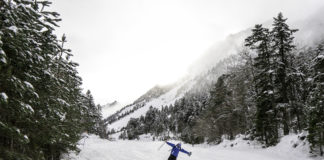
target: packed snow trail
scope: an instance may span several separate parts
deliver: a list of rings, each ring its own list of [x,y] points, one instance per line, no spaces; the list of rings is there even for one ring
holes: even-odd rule
[[[307,150],[304,146],[297,149],[290,147],[292,141],[289,139],[275,147],[266,149],[262,149],[259,147],[251,145],[247,145],[245,141],[239,141],[245,145],[237,145],[237,147],[231,147],[230,143],[214,146],[202,145],[192,146],[188,144],[183,144],[183,148],[193,153],[191,157],[180,152],[177,160],[314,160],[313,158],[309,158],[306,154]],[[96,136],[91,135],[89,138],[83,139],[80,146],[81,152],[77,155],[73,153],[62,159],[83,160],[167,160],[169,156],[171,147],[164,145],[159,151],[158,148],[165,142],[159,141],[111,141],[100,139]]]

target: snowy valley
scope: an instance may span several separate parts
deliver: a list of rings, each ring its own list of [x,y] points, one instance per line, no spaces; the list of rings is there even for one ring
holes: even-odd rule
[[[284,4],[280,0],[256,2],[252,0],[245,2],[233,0],[235,5],[226,2],[202,1],[153,1],[149,0],[131,1],[114,1],[98,0],[94,3],[83,1],[76,4],[71,1],[57,1],[65,16],[70,17],[69,22],[63,25],[70,25],[71,43],[67,43],[67,36],[59,30],[60,13],[52,12],[51,1],[43,0],[0,0],[0,160],[181,160],[324,160],[324,3],[319,0],[311,0],[304,2],[288,0]],[[220,36],[225,33],[230,34],[220,40],[211,36]],[[74,59],[70,46],[79,55]],[[163,83],[178,78],[174,83]],[[261,10],[252,8],[252,4],[258,6]],[[133,102],[125,105],[124,101]],[[247,13],[246,9],[255,12]],[[279,8],[285,10],[276,12]],[[80,65],[73,60],[80,61]],[[164,85],[151,85],[160,83]],[[291,5],[288,1],[297,5]]]
[[[131,120],[145,116],[152,107],[160,110],[167,106],[173,106],[175,102],[185,98],[190,98],[191,94],[210,96],[208,92],[222,74],[227,73],[230,68],[240,65],[235,56],[244,50],[243,45],[244,39],[252,32],[248,29],[237,34],[232,35],[222,42],[216,45],[192,66],[193,69],[191,74],[175,83],[167,86],[156,86],[142,96],[131,104],[124,107],[120,110],[105,119],[107,125],[107,129],[110,134],[109,136],[112,141],[102,140],[92,134],[82,140],[82,148],[79,155],[71,155],[72,159],[105,159],[167,159],[168,146],[164,146],[160,151],[156,149],[164,142],[160,140],[165,138],[166,133],[163,132],[167,132],[169,138],[179,140],[182,135],[170,133],[169,129],[161,132],[164,134],[158,135],[151,133],[141,135],[134,140],[121,140],[121,135]],[[185,144],[185,148],[192,150],[194,154],[190,159],[220,159],[224,160],[237,159],[267,159],[271,160],[275,159],[286,160],[294,159],[301,160],[322,159],[319,157],[310,157],[309,144],[306,139],[306,135],[298,135],[292,134],[287,136],[283,136],[278,144],[274,147],[262,148],[264,145],[255,141],[243,140],[243,136],[230,140],[223,139],[221,143],[217,145],[198,144],[195,145]],[[306,22],[310,19],[317,19],[316,23],[313,23],[311,29],[307,29],[308,23],[295,22],[293,25],[303,29],[296,35],[296,41],[312,46],[318,44],[320,38],[324,37],[324,33],[321,29],[324,21],[323,18],[318,18],[322,11],[311,16]],[[188,159],[185,154],[180,157],[180,159]],[[220,54],[224,57],[221,61]],[[128,153],[123,153],[125,148]],[[314,34],[315,32],[320,34]]]

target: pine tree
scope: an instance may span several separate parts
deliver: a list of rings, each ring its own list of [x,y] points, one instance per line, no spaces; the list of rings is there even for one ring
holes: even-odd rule
[[[213,142],[219,143],[223,140],[221,139],[222,135],[228,135],[229,139],[233,138],[233,133],[231,129],[233,124],[232,121],[232,112],[233,114],[232,105],[230,99],[231,93],[227,87],[227,84],[229,75],[221,75],[218,79],[214,87],[210,92],[210,100],[208,107],[203,112],[198,121],[198,130],[195,130],[197,134],[201,135],[201,134],[207,137],[207,142]]]
[[[241,59],[244,63],[236,72],[235,74],[237,75],[238,87],[242,88],[241,92],[238,94],[244,94],[242,95],[241,96],[241,104],[240,102],[242,113],[244,113],[244,117],[245,127],[242,131],[244,131],[246,135],[247,134],[252,133],[253,124],[254,120],[254,116],[256,115],[256,106],[255,102],[257,89],[256,90],[255,77],[255,70],[253,57],[252,53],[247,49],[249,48],[244,48],[239,54],[241,58]]]
[[[83,106],[85,107],[84,109],[85,115],[82,117],[84,117],[85,127],[85,131],[87,131],[89,133],[99,135],[105,135],[106,130],[104,129],[105,127],[103,126],[105,126],[101,119],[102,119],[101,110],[101,106],[99,105],[95,105],[93,96],[92,95],[89,89],[84,96]]]
[[[315,63],[313,67],[315,72],[314,80],[313,84],[314,86],[309,96],[308,102],[309,108],[308,120],[309,122],[308,130],[309,132],[308,139],[311,144],[311,148],[313,151],[317,149],[317,146],[322,157],[324,153],[323,149],[324,143],[324,88],[324,53],[321,51],[315,59],[314,61]]]
[[[254,59],[255,75],[254,79],[256,91],[256,98],[255,100],[257,112],[256,113],[256,121],[255,127],[256,131],[255,135],[261,138],[260,140],[266,143],[267,146],[276,144],[278,140],[277,123],[276,118],[277,114],[277,110],[275,108],[274,100],[273,67],[273,57],[271,47],[271,37],[270,33],[268,29],[262,27],[262,25],[255,25],[255,28],[252,29],[252,35],[246,38],[245,45],[256,51],[257,55]]]
[[[63,45],[66,41],[65,35],[59,41],[54,33],[57,21],[60,21],[58,13],[46,11],[47,8],[51,3],[47,1],[27,1],[23,0],[7,1],[0,0],[0,80],[0,159],[59,159],[61,154],[70,150],[77,150],[76,143],[80,138],[82,127],[81,117],[82,113],[81,79],[76,70],[77,64],[69,59],[72,55],[70,49],[65,49]]]
[[[297,55],[289,55],[290,66],[287,70],[287,75],[286,79],[287,87],[287,96],[289,100],[289,108],[288,112],[290,119],[289,125],[290,129],[294,131],[295,133],[302,132],[303,130],[306,126],[306,118],[305,105],[308,92],[307,89],[308,91],[309,82],[307,82],[307,77],[308,71],[303,71],[302,65],[299,65],[296,59],[301,58]],[[311,62],[306,60],[308,59],[304,59],[302,63],[308,63]],[[310,53],[308,53],[308,56],[311,56]]]
[[[276,98],[277,108],[281,111],[283,115],[283,119],[281,121],[284,127],[284,135],[289,134],[289,124],[290,120],[289,109],[289,100],[287,92],[288,87],[287,76],[290,64],[289,63],[288,56],[295,47],[293,44],[293,33],[297,31],[296,29],[290,29],[286,22],[287,19],[283,17],[282,13],[280,13],[274,19],[273,27],[271,32],[273,45],[272,48],[274,52],[275,60],[274,58],[275,65],[274,63],[275,69],[275,84],[277,89]]]

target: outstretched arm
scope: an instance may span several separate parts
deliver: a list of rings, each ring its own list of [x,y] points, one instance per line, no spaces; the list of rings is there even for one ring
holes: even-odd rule
[[[175,147],[175,144],[165,141],[169,146],[174,147]]]
[[[190,156],[191,156],[191,152],[189,152],[183,149],[180,150],[180,151],[189,155]]]

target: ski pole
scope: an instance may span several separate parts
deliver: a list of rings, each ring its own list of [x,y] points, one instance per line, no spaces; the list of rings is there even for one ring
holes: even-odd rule
[[[165,142],[163,142],[163,144],[157,149],[159,150],[164,146]]]

